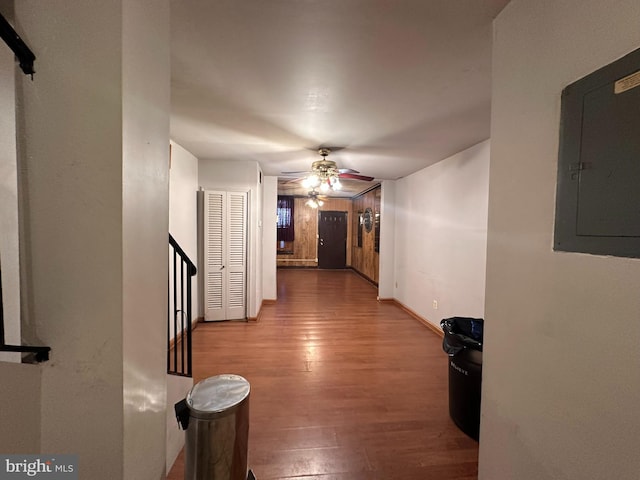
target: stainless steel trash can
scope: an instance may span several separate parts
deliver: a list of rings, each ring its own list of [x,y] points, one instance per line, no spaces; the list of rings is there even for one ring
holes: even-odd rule
[[[247,464],[249,417],[249,404],[250,386],[248,381],[239,375],[225,374],[208,378],[196,384],[189,392],[186,398],[186,402],[189,412],[188,425],[186,429],[185,456],[185,480],[247,480]]]

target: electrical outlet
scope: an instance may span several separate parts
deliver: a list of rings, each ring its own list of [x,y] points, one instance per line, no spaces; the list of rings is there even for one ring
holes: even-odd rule
[[[438,308],[438,302],[437,300],[433,300],[432,306],[434,310],[437,310]]]

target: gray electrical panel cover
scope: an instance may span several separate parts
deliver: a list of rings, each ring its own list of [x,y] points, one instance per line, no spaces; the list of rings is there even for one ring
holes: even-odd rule
[[[640,258],[640,48],[609,65],[598,70],[566,87],[562,93],[562,102],[554,246],[554,250]]]

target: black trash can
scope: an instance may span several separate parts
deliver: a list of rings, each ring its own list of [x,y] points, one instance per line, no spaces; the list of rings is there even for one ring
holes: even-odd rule
[[[441,320],[440,324],[444,332],[443,349],[449,356],[449,409],[450,417],[463,432],[475,440],[479,440],[482,370],[483,319],[464,317],[453,317]]]

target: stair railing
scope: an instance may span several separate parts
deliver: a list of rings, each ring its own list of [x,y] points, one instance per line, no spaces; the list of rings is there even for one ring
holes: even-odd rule
[[[195,265],[173,237],[169,234],[170,271],[169,282],[168,316],[167,333],[167,373],[180,376],[192,377],[192,281],[197,272]],[[171,335],[173,329],[173,339]]]
[[[6,344],[5,334],[4,319],[2,285],[2,281],[1,268],[0,271],[0,352],[7,352],[22,353],[22,362],[27,363],[41,362],[48,361],[51,348],[47,346],[15,345]]]

